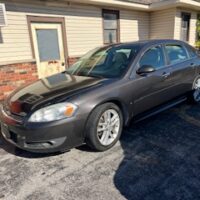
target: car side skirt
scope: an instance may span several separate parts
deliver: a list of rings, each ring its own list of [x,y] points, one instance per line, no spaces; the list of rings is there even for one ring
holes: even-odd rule
[[[187,97],[185,96],[181,97],[178,97],[180,98],[174,99],[174,100],[162,105],[157,107],[145,112],[138,115],[133,118],[133,122],[136,123],[137,123],[148,118],[153,116],[159,113],[169,109],[173,107],[186,101],[187,99]]]

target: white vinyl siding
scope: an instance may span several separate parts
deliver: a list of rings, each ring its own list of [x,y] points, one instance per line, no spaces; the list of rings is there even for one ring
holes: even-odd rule
[[[7,14],[8,20],[8,26],[1,29],[1,33],[3,40],[0,44],[0,63],[8,61],[13,61],[33,59],[32,54],[31,47],[31,43],[29,34],[27,22],[27,16],[34,16],[65,17],[66,28],[67,44],[69,57],[73,57],[80,56],[92,49],[99,46],[103,46],[103,37],[102,14],[102,8],[97,6],[93,6],[73,5],[74,4],[69,5],[67,4],[62,7],[57,4],[57,8],[45,5],[41,3],[41,5],[33,4],[20,4],[6,3]],[[121,42],[140,40],[149,38],[149,14],[144,12],[137,11],[119,10],[121,19],[120,20],[120,34]]]
[[[69,8],[65,18],[66,18],[66,26],[67,36],[68,46],[69,56],[79,56],[94,48],[98,46],[102,46],[103,44],[103,39],[102,18],[101,8],[91,7],[88,6],[86,7],[77,6],[73,8]]]
[[[189,42],[191,45],[195,45],[196,39],[196,31],[197,17],[197,12],[191,12],[190,28],[189,37]]]
[[[31,45],[30,44],[29,34],[26,17],[27,16],[16,13],[7,11],[7,16],[8,26],[4,27],[1,28],[1,36],[2,40],[0,43],[0,62],[13,61],[27,60],[32,59]]]
[[[18,62],[17,61],[33,59],[32,54],[31,48],[31,44],[28,27],[27,20],[27,16],[34,16],[65,17],[66,25],[66,31],[68,46],[68,52],[71,57],[75,56],[79,56],[92,49],[103,44],[102,38],[103,38],[102,28],[101,9],[96,7],[88,6],[71,6],[63,8],[56,8],[56,12],[54,7],[27,5],[26,4],[20,5],[22,4],[16,6],[11,3],[7,3],[6,7],[8,11],[7,13],[8,21],[8,26],[2,28],[1,31],[2,40],[0,43],[0,63],[12,61]]]
[[[36,0],[29,4],[25,2],[20,4],[9,2],[5,0],[1,0],[6,4],[8,26],[0,28],[0,64],[8,62],[14,62],[26,60],[33,60],[30,38],[27,21],[27,16],[65,17],[66,28],[67,44],[69,57],[77,57],[98,46],[102,46],[103,44],[102,7],[96,6],[73,4],[62,4],[56,3],[54,7],[42,2],[36,4]],[[149,39],[166,39],[170,38],[180,39],[180,34],[181,20],[180,16],[181,10],[175,8],[157,11],[151,13],[139,11],[112,8],[120,11],[120,41],[125,42]],[[196,12],[191,12],[192,14],[190,26],[190,43],[194,45],[196,32]]]
[[[175,8],[173,9],[169,9],[156,11],[151,13],[150,22],[151,26],[150,27],[150,38],[153,39],[173,39],[174,37],[174,26],[175,20],[176,10]]]
[[[149,39],[149,13],[138,11],[128,11],[122,10],[120,13],[120,26],[121,38],[121,42],[125,42],[141,40],[145,40]]]

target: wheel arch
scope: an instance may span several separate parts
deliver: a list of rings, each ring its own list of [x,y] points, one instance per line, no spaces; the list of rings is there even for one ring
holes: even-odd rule
[[[107,99],[103,101],[102,101],[95,105],[88,116],[87,120],[87,122],[91,114],[98,106],[108,103],[112,103],[118,106],[120,109],[122,113],[124,126],[127,126],[129,123],[130,119],[130,115],[128,111],[128,109],[124,102],[122,100],[115,98],[110,98],[112,99]]]
[[[88,124],[88,121],[92,113],[98,106],[108,103],[112,103],[118,106],[120,109],[122,113],[123,119],[123,126],[126,126],[124,127],[128,126],[131,118],[130,117],[130,112],[129,114],[128,109],[124,102],[122,100],[114,98],[110,98],[112,99],[108,99],[100,102],[94,106],[87,118],[84,129],[84,136],[85,138],[87,134],[86,132],[86,128]]]
[[[123,102],[118,99],[112,99],[107,101],[106,101],[100,104],[111,103],[112,103],[118,106],[120,109],[122,113],[124,126],[127,126],[129,121],[129,117],[130,119],[129,114],[127,107]]]

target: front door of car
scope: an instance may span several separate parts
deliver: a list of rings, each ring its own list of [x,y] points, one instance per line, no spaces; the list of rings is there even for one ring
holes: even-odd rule
[[[133,115],[136,115],[140,113],[148,110],[154,107],[166,102],[172,98],[172,96],[170,92],[170,88],[172,84],[170,75],[171,69],[171,67],[166,65],[166,60],[163,47],[160,45],[149,48],[144,54],[143,54],[139,60],[138,65],[136,69],[134,81],[134,85],[136,86],[135,92],[133,89],[133,94],[132,92],[134,102]],[[138,74],[138,69],[142,67],[143,66],[151,66],[156,70],[151,72],[142,74]]]

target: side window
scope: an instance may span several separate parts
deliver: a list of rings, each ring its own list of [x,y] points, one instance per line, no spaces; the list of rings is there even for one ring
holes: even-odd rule
[[[188,56],[186,51],[185,48],[184,48],[180,45],[167,45],[165,46],[166,52],[167,53],[170,63],[170,64],[174,64],[179,63],[183,61],[188,59]]]
[[[163,52],[161,47],[159,46],[155,47],[154,47],[150,49],[146,52],[145,53],[141,59],[139,63],[140,65],[141,66],[146,65],[150,65],[156,68],[157,69],[161,68],[165,66],[165,61]]]
[[[196,49],[195,49],[192,47],[188,45],[187,44],[187,48],[190,58],[194,58],[198,56],[197,55]]]

